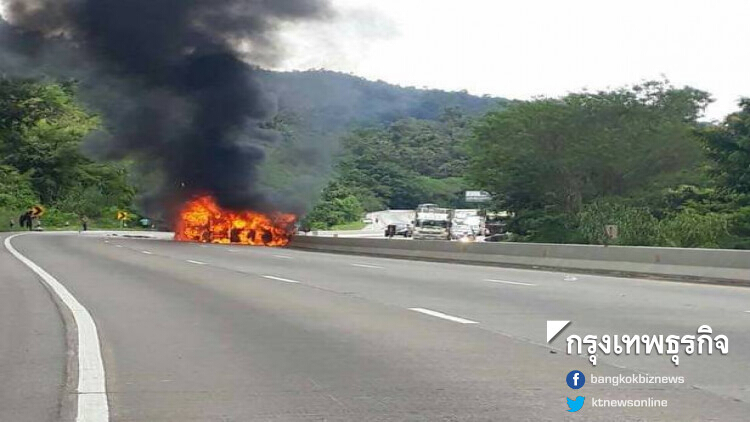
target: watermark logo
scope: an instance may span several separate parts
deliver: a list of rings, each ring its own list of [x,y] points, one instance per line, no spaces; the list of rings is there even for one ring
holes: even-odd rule
[[[589,362],[596,367],[598,355],[637,355],[646,354],[667,355],[675,366],[679,366],[681,352],[687,355],[712,355],[715,351],[723,355],[727,355],[729,351],[728,337],[723,334],[714,336],[712,328],[707,325],[700,325],[697,330],[697,335],[692,334],[682,335],[616,335],[605,334],[600,337],[596,335],[586,335],[582,338],[577,335],[569,335],[566,340],[568,355],[580,355],[585,351],[589,356]],[[547,342],[549,343],[570,324],[570,321],[547,321]]]
[[[580,410],[583,406],[584,405],[585,397],[581,396],[579,396],[574,400],[567,398],[567,404],[569,408],[568,412],[576,412]]]
[[[582,388],[586,381],[585,375],[581,371],[575,370],[569,373],[566,378],[567,385],[572,389],[576,390]]]

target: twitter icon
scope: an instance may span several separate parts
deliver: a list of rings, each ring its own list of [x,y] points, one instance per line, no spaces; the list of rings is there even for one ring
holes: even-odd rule
[[[574,400],[567,398],[567,403],[569,408],[568,412],[576,412],[580,410],[583,406],[584,404],[585,397],[579,396]]]

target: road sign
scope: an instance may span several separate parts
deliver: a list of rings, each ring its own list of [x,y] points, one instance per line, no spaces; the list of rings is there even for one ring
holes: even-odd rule
[[[471,203],[484,203],[492,201],[492,196],[488,192],[484,191],[465,191],[465,201]]]
[[[30,209],[32,218],[33,217],[40,217],[44,214],[45,210],[41,205],[36,205]]]
[[[618,235],[618,226],[616,225],[606,225],[605,228],[605,232],[608,238],[611,239],[617,239]]]
[[[118,211],[117,214],[117,220],[121,220],[122,221],[127,220],[129,219],[129,215],[127,212],[123,211]]]

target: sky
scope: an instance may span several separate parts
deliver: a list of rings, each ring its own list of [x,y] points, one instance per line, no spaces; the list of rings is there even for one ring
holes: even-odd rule
[[[515,0],[332,0],[337,16],[328,21],[291,25],[283,29],[282,38],[287,54],[274,68],[281,70],[329,69],[406,86],[425,87],[518,99],[529,99],[540,96],[554,97],[585,89],[591,91],[628,85],[647,80],[666,78],[677,87],[687,85],[710,92],[715,100],[706,113],[705,120],[719,119],[736,110],[738,98],[750,95],[750,50],[745,46],[750,37],[750,0],[627,0]]]

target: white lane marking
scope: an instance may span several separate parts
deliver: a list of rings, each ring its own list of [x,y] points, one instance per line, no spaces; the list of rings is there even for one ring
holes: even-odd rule
[[[123,248],[123,246],[121,245],[114,245],[118,248]]]
[[[459,323],[464,324],[478,324],[478,322],[462,318],[449,315],[439,312],[427,309],[421,308],[409,308],[410,310],[421,313],[440,318]]]
[[[50,289],[54,292],[70,311],[76,324],[77,338],[78,372],[78,401],[76,422],[109,422],[109,412],[107,399],[105,371],[101,354],[101,348],[96,325],[88,310],[58,281],[43,269],[17,251],[11,244],[11,240],[20,235],[14,235],[5,239],[4,244],[8,251],[38,275]]]
[[[231,253],[238,252],[240,251],[236,249],[227,249],[228,252],[233,252]]]
[[[747,313],[750,313],[750,310],[746,311],[743,312]]]
[[[149,251],[147,251],[143,250],[145,251],[141,251],[141,253],[149,255],[153,255],[153,253]]]
[[[273,255],[273,257],[281,259],[294,259],[290,256],[282,255]]]
[[[564,281],[577,281],[578,279],[577,277],[569,275],[567,275],[564,277]]]
[[[273,276],[267,275],[262,276],[267,279],[269,279],[279,281],[290,283],[299,283],[301,282],[289,279]]]
[[[198,265],[207,265],[207,263],[199,261],[192,260],[188,260],[185,262],[187,262]]]
[[[384,268],[380,266],[366,264],[362,264],[352,263],[351,266],[363,268],[380,269]]]
[[[531,286],[536,286],[535,284],[519,282],[503,280],[491,279],[484,279],[484,281],[495,283],[506,284],[514,285]]]

